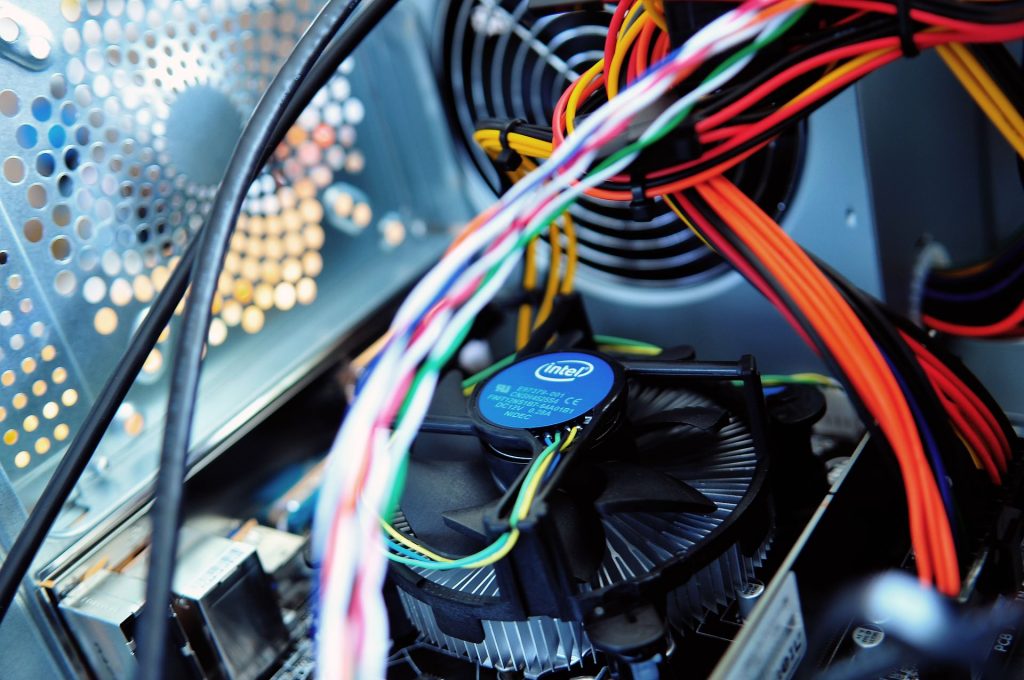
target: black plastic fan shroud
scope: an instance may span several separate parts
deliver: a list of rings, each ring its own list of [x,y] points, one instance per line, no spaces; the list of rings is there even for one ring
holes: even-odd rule
[[[739,362],[645,361],[613,362],[622,373],[621,393],[581,419],[558,426],[581,425],[578,441],[562,457],[554,474],[542,485],[529,519],[520,524],[521,537],[514,551],[495,565],[479,569],[435,572],[393,564],[392,577],[411,597],[430,606],[439,626],[449,634],[472,643],[483,639],[482,620],[513,621],[539,615],[587,623],[588,630],[602,619],[647,601],[663,611],[667,594],[737,544],[748,555],[761,548],[770,530],[771,516],[764,483],[767,469],[762,393],[752,357],[743,357]],[[508,432],[493,437],[492,426],[468,415],[458,372],[451,372],[441,381],[424,428],[413,449],[406,488],[396,525],[433,549],[454,556],[475,553],[506,530],[509,510],[529,459],[543,448],[543,432],[521,430],[519,447],[509,446]]]

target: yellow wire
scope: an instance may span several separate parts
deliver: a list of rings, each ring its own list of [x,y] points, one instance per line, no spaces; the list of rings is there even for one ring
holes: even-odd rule
[[[566,267],[564,277],[560,278],[561,258],[561,244],[558,224],[552,223],[550,232],[551,250],[551,263],[546,289],[535,321],[531,322],[531,306],[525,303],[519,306],[516,328],[516,345],[519,350],[528,342],[531,327],[535,328],[542,324],[550,314],[556,296],[559,292],[566,294],[572,291],[578,258],[576,232],[571,218],[566,212],[561,218],[566,237]],[[550,154],[551,145],[518,133],[510,133],[508,137],[509,146],[518,152],[535,157],[545,157]],[[523,290],[532,291],[536,284],[536,244],[535,239],[527,245],[524,260]],[[502,150],[500,134],[497,130],[479,130],[474,133],[474,141],[493,158]],[[520,167],[515,173],[510,173],[513,181],[517,181],[526,173],[536,168],[536,164],[529,158],[524,158]]]
[[[584,90],[588,84],[602,72],[604,67],[604,58],[600,59],[579,77],[579,84],[574,86],[566,105],[566,110],[565,114],[566,122],[566,126],[569,133],[573,132],[575,128],[575,118],[580,99]]]
[[[623,21],[618,30],[617,39],[621,40],[629,29],[635,22],[641,12],[645,11],[645,6],[642,0],[633,4],[627,12],[623,19]]]
[[[390,329],[381,336],[359,354],[351,363],[352,368],[358,373],[363,371],[368,364],[376,357],[392,335]]]
[[[518,517],[519,522],[526,519],[534,499],[547,471],[555,457],[553,453],[549,453],[539,466],[530,486],[524,493],[524,499]],[[381,524],[389,535],[404,546],[439,562],[450,562],[454,560],[439,555],[416,543],[396,530],[388,523],[381,519]],[[520,533],[517,528],[510,528],[509,537],[503,547],[496,552],[476,562],[471,563],[462,568],[469,569],[475,569],[493,564],[507,556],[517,543]],[[565,441],[561,445],[558,451],[563,451],[573,442],[581,427],[575,427],[570,432]]]
[[[518,540],[520,533],[518,529],[514,528],[509,531],[509,538],[505,544],[500,550],[477,562],[470,564],[463,568],[470,569],[474,569],[479,568],[493,564],[507,556],[515,546]]]
[[[966,449],[977,469],[984,469],[980,459],[971,445],[966,440],[959,430],[953,430]]]
[[[579,432],[581,428],[577,426],[572,429],[566,439],[564,443],[561,445],[560,450],[563,451],[569,447],[573,442]]]
[[[534,330],[545,322],[551,313],[556,295],[559,289],[560,280],[561,258],[560,231],[556,220],[551,223],[549,227],[550,256],[547,283],[544,294],[533,325]]]
[[[530,487],[524,492],[524,499],[520,511],[518,519],[522,522],[526,517],[547,470],[555,457],[553,453],[548,455],[538,468]],[[564,451],[573,441],[581,427],[574,427],[559,448],[559,451]]]
[[[824,87],[853,70],[870,61],[891,51],[891,48],[883,48],[859,56],[832,70],[795,97],[789,102],[783,106],[781,110],[784,110],[797,104],[802,100],[818,91],[820,88]]]
[[[792,375],[791,378],[813,382],[825,386],[834,387],[840,385],[835,379],[823,374],[811,372],[805,372],[803,373],[797,373]]]
[[[663,351],[659,348],[634,345],[599,345],[599,349],[603,351],[612,351],[616,352],[648,356],[659,356]]]
[[[1024,123],[1019,114],[1007,100],[999,88],[969,52],[960,45],[951,43],[947,45],[936,46],[939,55],[982,110],[1019,156],[1024,157]]]
[[[573,221],[569,213],[567,212],[562,215],[562,224],[566,239],[566,264],[565,275],[562,281],[560,293],[564,295],[571,293],[574,286],[574,279],[578,257],[577,248],[577,239]]]
[[[793,382],[810,383],[827,387],[840,387],[839,383],[831,377],[819,373],[809,372],[803,372],[777,377],[769,375],[762,375],[762,383],[767,386],[783,384],[792,384]]]
[[[606,76],[606,88],[609,99],[614,98],[618,93],[618,82],[622,67],[629,50],[641,31],[651,20],[647,14],[641,14],[639,18],[633,23],[622,37],[616,46],[614,54]],[[583,89],[578,87],[577,92]],[[567,122],[568,120],[568,107],[567,109]]]
[[[1024,119],[999,86],[984,67],[967,47],[959,43],[950,43],[949,47],[960,56],[961,62],[974,74],[975,78],[985,89],[994,103],[1003,114],[1007,121],[1011,123],[1019,136],[1024,132]]]
[[[537,158],[545,158],[551,155],[551,143],[546,141],[534,138],[520,133],[513,132],[508,135],[509,146],[514,150],[526,156]],[[476,143],[493,157],[497,155],[502,149],[500,138],[500,131],[491,129],[476,131],[473,136]]]
[[[385,531],[395,540],[405,547],[420,553],[429,558],[439,562],[452,562],[453,560],[442,556],[418,544],[414,541],[397,530],[386,521],[381,518],[380,522]]]
[[[523,290],[527,293],[535,289],[537,272],[535,255],[536,247],[536,238],[530,240],[526,247],[523,270]],[[516,349],[522,349],[528,341],[531,327],[531,305],[527,301],[519,306],[516,331]]]
[[[648,16],[652,19],[658,28],[667,33],[669,29],[662,9],[658,7],[655,0],[642,0],[642,3]]]
[[[694,226],[671,197],[665,195],[663,200],[690,231],[700,239],[705,246],[714,252],[717,252],[714,248]]]

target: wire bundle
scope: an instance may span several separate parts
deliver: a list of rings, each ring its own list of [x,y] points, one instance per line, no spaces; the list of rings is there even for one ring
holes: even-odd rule
[[[635,202],[638,189],[649,199],[684,190],[705,179],[723,174],[771,143],[782,130],[813,112],[855,81],[904,56],[908,43],[916,50],[935,47],[1015,149],[1024,150],[1024,129],[1018,109],[1022,100],[1020,72],[1010,72],[1003,46],[988,44],[1016,39],[1024,35],[1024,14],[1015,3],[914,2],[909,11],[909,33],[900,34],[896,2],[865,0],[822,0],[790,17],[794,24],[780,41],[778,35],[758,45],[745,75],[708,94],[697,103],[666,152],[643,156],[640,169],[617,175],[586,193],[596,199]],[[663,13],[653,1],[621,0],[611,18],[604,55],[563,93],[556,107],[550,129],[529,126],[507,140],[510,147],[529,156],[557,147],[582,117],[613,98],[667,52],[669,41]],[[502,121],[481,121],[476,139],[488,150],[495,150]],[[680,87],[682,91],[701,82],[714,63],[695,70]],[[779,11],[794,4],[780,1]]]
[[[553,475],[564,451],[571,446],[579,431],[579,426],[570,430],[563,443],[560,431],[546,439],[546,447],[536,456],[526,472],[508,519],[509,529],[496,539],[491,545],[472,555],[455,559],[441,555],[398,531],[384,520],[382,526],[388,535],[388,559],[409,566],[435,570],[476,569],[490,565],[505,557],[515,546],[520,536],[518,525],[529,516],[532,505],[543,482]]]
[[[717,177],[669,200],[697,230],[786,316],[792,325],[826,358],[860,402],[866,422],[874,422],[895,453],[904,479],[912,540],[920,578],[950,596],[960,591],[958,556],[951,527],[955,512],[946,469],[968,459],[984,469],[993,484],[1000,484],[1011,457],[1010,429],[962,378],[926,346],[921,336],[886,319],[880,307],[831,271],[823,271],[773,220],[728,181]]]
[[[767,297],[786,313],[792,323],[837,364],[838,374],[846,378],[892,447],[901,468],[907,497],[911,535],[921,580],[935,583],[941,591],[951,595],[959,590],[959,571],[948,517],[934,477],[930,471],[921,439],[902,389],[879,349],[851,308],[812,261],[758,208],[724,179],[716,179],[698,186],[695,193],[707,206],[702,212],[687,196],[677,196],[678,202],[700,231]],[[705,218],[709,208],[724,222],[732,240]],[[743,257],[737,246],[747,249],[751,257]]]
[[[331,450],[314,525],[314,551],[320,562],[321,613],[318,654],[320,672],[328,677],[378,677],[386,654],[387,622],[380,590],[387,564],[378,517],[388,517],[401,492],[406,456],[428,406],[440,373],[466,336],[477,313],[495,295],[523,257],[525,246],[561,215],[582,192],[626,170],[644,148],[658,141],[680,122],[699,99],[725,84],[749,62],[758,45],[784,31],[800,3],[787,2],[785,7],[763,0],[751,0],[716,19],[627,88],[628,96],[617,97],[587,117],[544,164],[521,179],[495,205],[472,221],[438,264],[421,281],[402,305]],[[601,151],[620,138],[633,119],[709,59],[731,52],[735,58],[720,66],[699,85],[674,101],[642,131],[636,141],[602,158]]]
[[[1024,336],[1024,233],[1014,239],[996,256],[968,267],[931,271],[925,282],[921,304],[923,322],[930,327],[952,335],[988,338],[1016,338]]]
[[[440,261],[411,292],[381,343],[329,456],[314,528],[314,552],[320,564],[319,672],[327,677],[379,677],[387,649],[387,620],[380,591],[388,559],[427,569],[474,568],[494,562],[512,549],[518,535],[515,523],[528,515],[531,502],[565,445],[555,436],[526,471],[507,532],[480,553],[460,558],[442,555],[412,540],[379,520],[390,516],[402,492],[408,451],[424,417],[440,375],[467,336],[476,317],[522,261],[525,296],[519,315],[517,346],[524,347],[531,331],[544,323],[556,295],[570,291],[575,257],[572,225],[564,213],[583,194],[616,202],[663,198],[773,302],[859,398],[865,420],[874,423],[894,451],[905,481],[911,533],[921,579],[948,594],[959,591],[959,563],[952,528],[955,499],[946,480],[946,467],[973,461],[998,484],[1011,456],[1009,435],[988,402],[908,331],[899,331],[873,302],[824,271],[721,174],[771,142],[778,133],[863,76],[915,49],[955,43],[1000,41],[1024,35],[1024,16],[1010,3],[921,2],[909,8],[909,30],[900,31],[896,4],[866,0],[750,0],[724,12],[673,50],[663,7],[654,0],[621,0],[612,16],[604,57],[562,93],[550,128],[495,122],[481,124],[475,139],[512,173],[516,183],[498,202],[471,222]],[[546,231],[553,252],[543,295],[536,296],[535,240]],[[504,364],[499,363],[463,384],[466,391]],[[967,451],[949,446],[956,432]],[[657,354],[657,348],[637,346],[629,350]]]

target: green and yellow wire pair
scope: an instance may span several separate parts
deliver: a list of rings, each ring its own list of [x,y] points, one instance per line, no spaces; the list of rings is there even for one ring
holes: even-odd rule
[[[425,559],[388,552],[388,559],[409,566],[438,570],[475,569],[491,565],[504,558],[515,546],[520,535],[517,525],[528,517],[534,500],[542,482],[554,461],[556,452],[565,451],[574,441],[581,427],[573,427],[563,442],[560,433],[556,433],[554,439],[535,459],[524,481],[511,512],[509,520],[509,531],[503,534],[491,545],[472,555],[457,559],[445,557],[414,541],[382,519],[380,524],[388,536],[408,551],[422,555]]]

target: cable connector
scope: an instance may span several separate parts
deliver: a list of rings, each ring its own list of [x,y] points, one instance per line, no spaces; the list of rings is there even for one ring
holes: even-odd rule
[[[653,200],[646,196],[646,191],[647,185],[646,178],[642,171],[635,171],[631,177],[631,193],[632,197],[629,206],[630,215],[632,220],[638,222],[648,222],[652,220],[654,216],[654,211]]]
[[[896,9],[897,29],[902,53],[904,57],[909,58],[916,57],[920,52],[914,40],[912,21],[910,14],[912,8],[911,4],[912,0],[895,0]]]
[[[508,135],[513,132],[515,127],[525,124],[526,121],[519,119],[512,119],[505,124],[499,133],[499,141],[501,146],[501,150],[494,161],[500,168],[507,172],[512,172],[519,168],[522,163],[522,157],[519,153],[512,149],[508,139]]]

